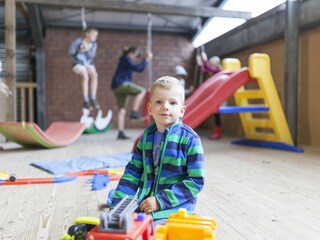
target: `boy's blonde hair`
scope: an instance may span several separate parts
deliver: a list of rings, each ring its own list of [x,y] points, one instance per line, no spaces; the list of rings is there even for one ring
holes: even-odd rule
[[[94,28],[86,28],[84,31],[84,33],[89,33],[94,32],[99,33],[98,29]]]
[[[185,97],[184,89],[179,80],[173,77],[169,76],[163,76],[158,79],[152,84],[151,91],[151,98],[152,98],[155,88],[159,87],[162,88],[170,90],[171,89],[176,88],[174,89],[179,89],[180,95],[182,101],[182,105],[184,103]]]

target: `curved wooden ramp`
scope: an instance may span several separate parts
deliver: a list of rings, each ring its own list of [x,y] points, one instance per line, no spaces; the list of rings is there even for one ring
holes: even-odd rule
[[[70,144],[77,140],[81,135],[85,128],[84,124],[77,122],[56,122],[52,123],[46,131],[42,131],[40,127],[36,123],[22,122],[0,122],[0,132],[7,138],[11,141],[15,142],[26,147],[34,147],[53,148],[62,147]]]

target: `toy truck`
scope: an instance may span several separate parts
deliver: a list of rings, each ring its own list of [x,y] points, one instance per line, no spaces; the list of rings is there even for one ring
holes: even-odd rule
[[[109,212],[106,212],[102,214],[100,219],[87,217],[82,217],[75,220],[74,225],[70,227],[67,234],[60,239],[62,240],[82,240],[86,239],[95,240],[138,240],[149,240],[153,239],[154,233],[154,227],[152,217],[143,213],[139,213],[133,212],[138,208],[137,197],[130,199],[127,196],[122,199],[116,207]]]

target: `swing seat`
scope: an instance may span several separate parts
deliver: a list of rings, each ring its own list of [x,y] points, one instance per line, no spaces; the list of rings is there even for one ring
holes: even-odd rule
[[[110,129],[111,128],[112,118],[113,114],[111,109],[108,110],[107,115],[103,118],[103,113],[101,109],[98,111],[96,118],[90,116],[90,111],[86,109],[81,110],[83,113],[81,117],[80,122],[84,124],[85,128],[84,133],[94,134],[99,133],[103,133]]]

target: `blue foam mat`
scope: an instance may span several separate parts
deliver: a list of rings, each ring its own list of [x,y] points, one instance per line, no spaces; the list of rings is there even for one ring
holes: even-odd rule
[[[90,156],[83,156],[71,158],[63,159],[51,159],[39,162],[30,163],[31,165],[41,169],[49,173],[54,174],[65,174],[73,172],[81,171],[86,170],[92,170],[106,168],[113,168],[124,167],[131,159],[133,153],[121,153],[108,155]]]

